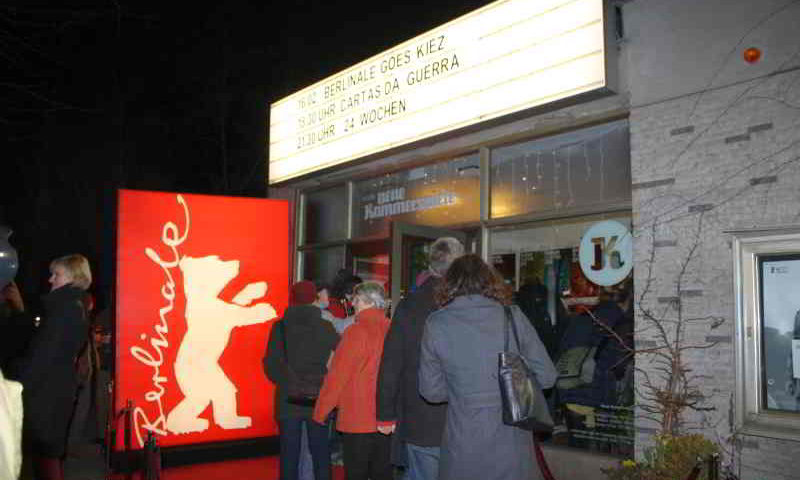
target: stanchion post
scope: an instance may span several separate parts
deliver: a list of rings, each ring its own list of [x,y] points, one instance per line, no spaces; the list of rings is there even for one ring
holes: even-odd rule
[[[107,389],[107,407],[106,423],[104,433],[104,442],[105,450],[104,454],[105,458],[105,480],[112,480],[111,456],[114,445],[114,437],[116,430],[114,424],[117,418],[116,413],[114,410],[113,395],[114,380],[110,380]]]
[[[132,417],[133,403],[129,398],[126,403],[124,423],[124,452],[129,461],[130,459],[129,455],[130,455],[132,443]],[[132,480],[132,469],[127,467],[126,480]]]

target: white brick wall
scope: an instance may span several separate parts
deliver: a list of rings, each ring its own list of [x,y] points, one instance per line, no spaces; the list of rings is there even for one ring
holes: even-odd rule
[[[796,464],[800,453],[800,442],[793,442],[731,435],[731,397],[735,384],[733,337],[735,317],[730,238],[724,231],[740,228],[800,224],[800,71],[791,71],[708,92],[699,97],[692,95],[630,109],[631,144],[637,297],[646,283],[650,254],[656,240],[652,290],[640,305],[658,311],[663,318],[674,319],[677,311],[666,300],[679,295],[675,284],[701,223],[698,247],[684,277],[682,290],[692,290],[691,294],[680,296],[685,317],[715,316],[725,321],[713,329],[706,323],[692,324],[687,330],[687,340],[693,342],[717,341],[714,348],[689,353],[685,360],[692,373],[702,376],[698,382],[716,410],[705,415],[691,415],[687,418],[710,437],[731,441],[731,458],[743,480],[800,478]],[[637,424],[637,451],[649,445],[651,425],[641,419]],[[655,374],[654,367],[640,357],[637,365]],[[639,332],[636,342],[653,338],[649,332]],[[637,313],[637,328],[644,326],[642,315]],[[655,240],[650,233],[655,223]],[[662,185],[647,184],[661,180]]]

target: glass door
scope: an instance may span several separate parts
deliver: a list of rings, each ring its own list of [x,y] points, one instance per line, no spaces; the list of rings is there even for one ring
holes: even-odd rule
[[[428,268],[427,261],[428,248],[439,237],[454,237],[466,245],[466,234],[461,231],[412,224],[394,221],[391,226],[391,248],[390,267],[391,273],[390,286],[392,311],[399,301],[417,286],[417,281],[423,278]]]

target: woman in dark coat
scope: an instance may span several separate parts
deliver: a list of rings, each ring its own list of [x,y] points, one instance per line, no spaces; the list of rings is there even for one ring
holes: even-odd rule
[[[280,431],[280,480],[298,480],[302,429],[305,423],[315,480],[328,480],[330,476],[330,452],[328,440],[329,430],[327,425],[321,425],[311,421],[313,406],[290,403],[287,393],[288,376],[286,366],[287,357],[292,371],[300,375],[321,377],[327,372],[327,364],[340,339],[331,323],[323,318],[320,308],[314,304],[317,298],[316,288],[311,281],[303,281],[292,285],[290,302],[291,306],[287,308],[281,321],[273,325],[264,359],[264,369],[268,377],[276,386],[276,415]]]
[[[529,431],[503,424],[502,405],[497,375],[498,355],[504,348],[505,305],[509,303],[509,294],[496,272],[477,256],[470,254],[454,260],[436,296],[442,308],[428,316],[422,340],[419,375],[420,394],[430,402],[449,402],[441,450],[439,480],[513,480],[541,478],[540,472],[534,467],[532,435]],[[557,373],[535,330],[517,307],[512,307],[513,318],[517,328],[522,354],[543,388],[550,388],[555,382]]]
[[[81,255],[71,255],[55,259],[50,266],[50,275],[51,292],[43,298],[44,315],[32,341],[20,373],[23,387],[25,441],[32,456],[34,472],[37,480],[63,480],[63,458],[65,454],[67,434],[77,388],[76,358],[87,338],[87,321],[82,299],[91,282],[91,273],[87,259]]]

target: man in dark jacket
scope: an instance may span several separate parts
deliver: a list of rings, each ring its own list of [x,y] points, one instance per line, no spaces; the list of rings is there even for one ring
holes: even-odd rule
[[[385,339],[377,386],[377,413],[380,433],[388,434],[396,431],[399,440],[404,442],[408,460],[408,480],[434,480],[438,478],[439,449],[445,422],[446,404],[432,404],[421,398],[418,387],[418,374],[421,339],[427,317],[438,308],[434,296],[435,288],[453,261],[464,253],[464,246],[456,238],[444,237],[436,240],[431,246],[429,253],[429,265],[432,275],[415,291],[399,303],[395,311],[389,331]]]

